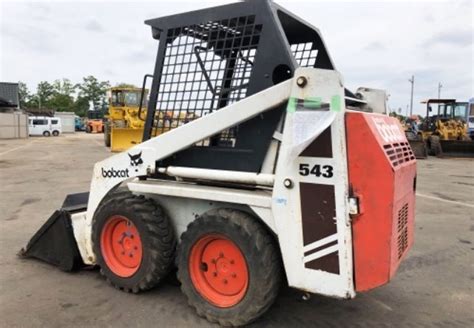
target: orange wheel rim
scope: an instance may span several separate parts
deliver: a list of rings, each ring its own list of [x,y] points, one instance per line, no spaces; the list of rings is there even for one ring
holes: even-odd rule
[[[213,234],[202,237],[194,244],[191,250],[189,264],[189,271],[192,282],[199,294],[215,306],[224,308],[233,306],[239,303],[244,297],[248,288],[249,276],[247,264],[244,256],[240,249],[235,243],[225,236],[218,234]]]
[[[101,236],[101,251],[105,262],[111,271],[118,276],[125,278],[130,277],[138,271],[142,260],[142,251],[143,251],[141,239],[137,229],[133,223],[125,217],[116,215],[109,218],[102,229]]]

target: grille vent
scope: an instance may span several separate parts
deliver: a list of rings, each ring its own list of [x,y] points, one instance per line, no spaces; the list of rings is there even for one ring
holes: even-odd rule
[[[405,204],[398,212],[397,234],[398,260],[399,258],[400,260],[408,246],[408,204]]]
[[[315,67],[317,54],[318,54],[318,50],[314,49],[313,42],[307,42],[305,43],[290,44],[290,47],[292,51],[294,57],[299,66],[304,67]]]
[[[396,167],[404,163],[410,162],[415,160],[414,154],[408,142],[402,142],[400,143],[396,143],[384,145],[384,149],[386,154],[389,158],[393,166]]]

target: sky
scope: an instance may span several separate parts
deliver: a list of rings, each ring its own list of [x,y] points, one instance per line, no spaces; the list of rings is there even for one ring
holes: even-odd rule
[[[395,1],[280,1],[276,2],[317,27],[320,31],[337,70],[343,75],[346,88],[354,91],[360,86],[384,89],[389,93],[389,107],[405,115],[410,101],[410,77],[415,75],[414,94],[414,113],[423,114],[425,110],[419,101],[429,98],[436,98],[438,94],[438,82],[442,84],[441,97],[466,100],[474,96],[474,1],[469,0]],[[24,81],[31,91],[35,91],[38,82],[67,78],[76,83],[80,82],[84,76],[93,75],[114,85],[122,82],[140,85],[144,74],[153,73],[158,41],[152,38],[150,27],[144,24],[143,20],[233,2],[229,1],[89,1],[42,1],[0,0],[0,81],[13,82]]]

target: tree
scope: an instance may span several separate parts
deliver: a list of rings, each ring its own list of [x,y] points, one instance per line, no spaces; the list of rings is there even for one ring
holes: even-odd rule
[[[81,117],[85,117],[89,108],[89,102],[87,99],[80,96],[79,96],[74,103],[73,108],[74,113],[77,115]]]
[[[94,105],[94,108],[98,108],[103,101],[105,100],[106,96],[106,92],[110,85],[108,81],[104,81],[100,82],[93,76],[83,77],[83,83],[77,85],[79,92],[79,97],[83,98],[88,101],[92,101]]]
[[[19,92],[19,96],[20,108],[24,108],[29,106],[27,105],[30,100],[32,96],[27,86],[24,82],[19,81],[18,84]]]
[[[64,78],[61,80],[55,80],[53,84],[53,93],[51,97],[48,102],[48,107],[55,110],[60,111],[74,111],[74,100],[73,95],[75,91],[76,86],[70,82],[70,80]]]
[[[46,81],[41,81],[38,85],[35,99],[36,98],[38,104],[38,108],[46,108],[48,105],[48,101],[52,99],[51,98],[54,92],[54,88],[53,85]]]
[[[72,83],[69,79],[65,78],[61,79],[63,80],[55,80],[53,84],[54,90],[57,93],[69,96],[72,96],[76,90],[77,86]]]

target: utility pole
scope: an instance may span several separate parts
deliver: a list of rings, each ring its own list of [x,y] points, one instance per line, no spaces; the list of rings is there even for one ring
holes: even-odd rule
[[[443,86],[441,83],[442,82],[439,82],[438,87],[438,99],[440,99],[441,89]]]
[[[412,75],[411,79],[407,80],[411,83],[411,91],[410,108],[410,116],[412,116],[413,110],[413,101],[414,85],[414,75]]]

